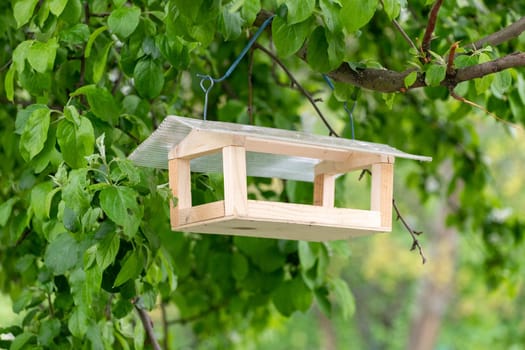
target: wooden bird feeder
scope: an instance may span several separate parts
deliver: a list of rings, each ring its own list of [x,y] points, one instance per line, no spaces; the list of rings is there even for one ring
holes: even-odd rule
[[[298,240],[321,241],[341,239],[378,232],[392,231],[393,164],[396,157],[427,161],[432,158],[405,153],[386,145],[332,137],[311,135],[307,133],[270,128],[201,120],[172,116],[168,116],[154,133],[129,156],[137,165],[169,169],[169,185],[178,202],[176,206],[171,205],[171,226],[174,231],[236,235]],[[314,182],[313,205],[262,201],[248,199],[247,176],[265,177]],[[372,175],[371,186],[370,210],[334,207],[335,180],[338,175],[361,169],[369,169]],[[191,172],[222,172],[224,180],[224,200],[192,206],[191,176]]]

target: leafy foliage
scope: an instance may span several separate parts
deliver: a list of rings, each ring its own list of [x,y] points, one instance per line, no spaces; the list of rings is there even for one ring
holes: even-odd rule
[[[125,158],[169,114],[199,116],[203,98],[195,72],[206,72],[216,76],[225,71],[243,47],[258,13],[263,9],[276,14],[271,31],[277,53],[287,65],[309,77],[308,90],[323,88],[319,73],[333,70],[348,60],[352,70],[373,66],[379,57],[382,65],[397,68],[409,60],[415,64],[431,88],[391,100],[391,110],[383,103],[382,96],[338,86],[335,93],[341,100],[358,100],[358,124],[360,138],[389,143],[411,152],[433,155],[434,163],[417,167],[406,182],[421,192],[422,202],[435,194],[425,186],[432,180],[458,194],[460,205],[448,222],[481,233],[488,250],[487,274],[494,280],[514,261],[507,260],[504,252],[523,241],[523,223],[516,217],[502,223],[489,214],[499,202],[485,190],[490,181],[469,112],[470,107],[456,101],[445,104],[449,92],[438,85],[445,79],[448,39],[471,41],[478,39],[476,28],[497,29],[500,23],[511,24],[523,10],[523,4],[491,4],[490,16],[478,16],[473,4],[456,10],[453,4],[443,4],[448,21],[438,29],[433,60],[422,65],[418,53],[408,51],[402,39],[382,35],[407,6],[406,1],[321,1],[115,0],[15,0],[0,2],[1,42],[0,94],[1,180],[0,191],[0,289],[12,297],[14,311],[26,314],[21,325],[0,329],[15,336],[10,348],[143,348],[146,331],[132,310],[175,304],[180,317],[174,323],[190,323],[199,341],[230,330],[243,331],[266,328],[276,310],[285,316],[308,309],[314,301],[328,316],[338,312],[349,318],[355,303],[346,283],[329,270],[332,258],[340,254],[339,245],[175,233],[170,231],[168,210],[171,197],[165,172],[137,168]],[[286,86],[287,80],[267,57],[256,51],[251,64],[245,59],[229,80],[210,94],[210,114],[214,119],[290,129],[301,128],[300,110],[304,98]],[[469,99],[484,104],[505,121],[524,123],[525,84],[522,72],[513,70],[465,83],[456,89]],[[306,201],[300,196],[310,184],[296,183],[274,188],[264,179],[249,179],[255,196]],[[523,41],[494,49],[486,48],[455,58],[456,67],[474,65],[523,47]],[[213,175],[193,174],[193,192],[196,201],[221,197],[220,179]],[[343,125],[344,116],[336,97],[328,99],[327,108],[334,109],[334,123]],[[416,38],[426,22],[415,20],[405,22],[408,34]],[[422,19],[428,10],[425,1],[417,1],[409,6]],[[442,164],[451,162],[452,174],[441,174]],[[406,76],[405,87],[413,86],[418,76]],[[256,89],[247,89],[247,71]],[[308,67],[292,55],[306,56]],[[506,243],[495,245],[495,237]],[[348,126],[341,133],[349,136]]]

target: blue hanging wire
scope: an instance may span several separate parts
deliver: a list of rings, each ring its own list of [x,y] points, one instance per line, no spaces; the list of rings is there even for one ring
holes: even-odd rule
[[[214,78],[209,75],[197,74],[197,77],[202,78],[199,85],[205,94],[204,108],[203,115],[203,119],[206,120],[207,118],[208,96],[215,83],[221,82],[228,78],[233,72],[243,58],[258,38],[266,28],[272,21],[275,15],[273,15],[265,20],[256,32],[250,39],[247,44],[244,48],[239,55],[231,65],[223,76],[219,78]],[[209,85],[207,88],[205,85],[205,81],[209,81]]]
[[[355,139],[354,123],[353,112],[356,106],[357,100],[357,89],[352,96],[353,101],[354,101],[351,108],[348,107],[348,103],[346,100],[344,103],[344,109],[348,115],[349,117],[349,121],[351,128],[351,133],[352,139]],[[323,78],[332,91],[336,88],[330,78],[326,74],[322,74]]]

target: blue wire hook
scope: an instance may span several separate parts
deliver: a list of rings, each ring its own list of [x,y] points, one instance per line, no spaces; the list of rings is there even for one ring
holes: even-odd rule
[[[203,119],[206,120],[207,118],[208,96],[215,83],[222,82],[230,76],[251,47],[266,28],[272,21],[275,15],[273,15],[266,19],[256,32],[250,39],[247,44],[236,59],[229,68],[223,76],[219,78],[214,78],[209,75],[197,74],[197,77],[202,78],[199,85],[205,94],[204,108],[203,115]],[[210,86],[207,88],[203,85],[206,80],[210,81]]]

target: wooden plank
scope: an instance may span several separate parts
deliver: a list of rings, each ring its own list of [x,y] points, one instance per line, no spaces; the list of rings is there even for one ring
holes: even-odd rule
[[[392,224],[392,210],[393,188],[393,164],[389,163],[380,163],[372,165],[371,170],[372,174],[371,195],[371,210],[379,211],[381,214],[381,226],[388,227],[390,228]]]
[[[361,169],[367,168],[376,163],[394,163],[396,157],[377,154],[363,153],[357,152],[353,152],[342,162],[324,160],[315,166],[315,174],[342,174]]]
[[[306,225],[315,225],[353,228],[372,229],[377,229],[381,228],[380,214],[378,211],[341,208],[330,208],[301,204],[273,202],[253,200],[248,200],[248,215],[244,218],[252,220],[271,221],[285,223],[292,223]]]
[[[172,192],[173,196],[177,198],[177,204],[176,208],[170,200],[170,217],[172,226],[177,226],[179,221],[179,217],[178,213],[180,209],[189,208],[192,206],[191,188],[191,184],[190,161],[182,159],[172,159],[168,161],[169,173],[169,185]]]
[[[225,146],[237,145],[235,146],[243,146],[245,141],[245,137],[237,135],[217,132],[212,132],[200,130],[192,130],[181,142],[170,151],[168,157],[169,159],[178,158],[191,159],[200,157],[209,154],[216,153]]]
[[[187,225],[178,228],[179,231],[204,233],[209,234],[231,235],[253,237],[260,237],[278,239],[300,240],[321,242],[325,241],[346,239],[380,233],[386,230],[380,229],[368,229],[345,227],[314,226],[298,223],[286,223],[267,221],[257,221],[245,219],[226,217],[211,220]]]
[[[291,141],[281,141],[255,138],[257,137],[246,137],[245,147],[247,151],[284,155],[295,156],[335,161],[343,161],[348,157],[349,151],[335,148],[306,144],[301,144]]]
[[[224,201],[217,201],[209,203],[196,206],[190,208],[180,209],[179,214],[179,220],[178,225],[174,226],[172,223],[172,229],[178,230],[180,226],[202,222],[216,219],[225,217],[224,212]]]
[[[223,164],[224,186],[224,205],[225,215],[237,215],[244,216],[247,212],[247,186],[246,163],[246,151],[244,147],[232,146],[223,147]]]
[[[316,206],[321,206],[330,208],[334,208],[335,194],[335,175],[327,174],[317,174],[314,179],[314,189],[313,204]]]

